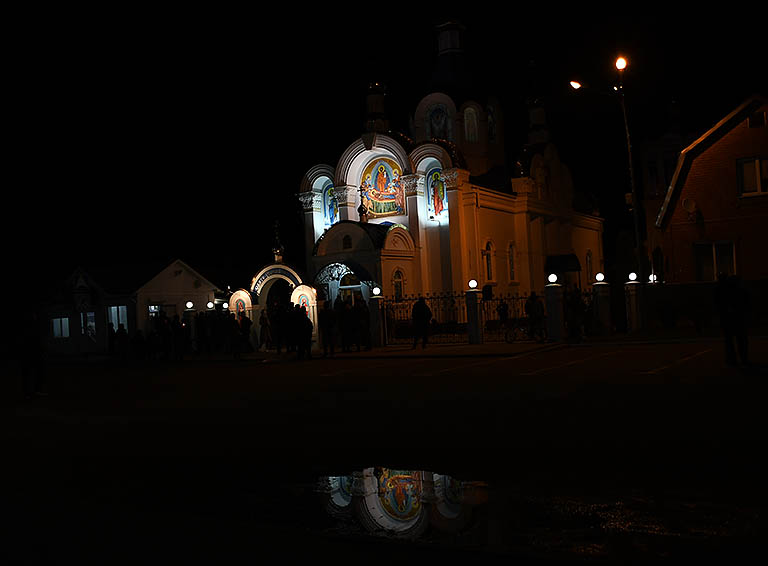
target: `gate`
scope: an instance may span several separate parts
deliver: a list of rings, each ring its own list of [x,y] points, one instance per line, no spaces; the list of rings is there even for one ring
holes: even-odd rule
[[[468,343],[466,299],[464,293],[436,293],[423,295],[426,302],[432,314],[432,319],[429,326],[429,343]],[[384,333],[387,344],[412,344],[414,339],[412,316],[412,309],[420,297],[416,295],[408,295],[398,300],[387,298],[382,301]]]

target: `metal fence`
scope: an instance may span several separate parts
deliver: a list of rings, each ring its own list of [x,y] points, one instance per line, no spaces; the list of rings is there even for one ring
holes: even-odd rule
[[[462,293],[440,293],[423,295],[432,313],[432,320],[429,330],[429,341],[433,343],[467,343],[469,339],[467,320],[466,295]],[[510,325],[518,325],[528,329],[528,318],[524,309],[530,295],[513,294],[490,296],[477,295],[483,342],[497,342],[505,340]],[[412,318],[412,310],[419,296],[412,295],[396,300],[387,297],[382,303],[384,332],[387,344],[404,344],[414,342],[414,332]],[[592,333],[594,322],[592,291],[569,290],[564,294],[562,318],[568,337],[575,339]],[[544,316],[547,317],[545,293],[537,293],[544,308]]]
[[[428,339],[432,343],[468,343],[466,298],[464,293],[437,293],[423,295],[432,315],[432,320],[429,327]],[[403,296],[400,300],[384,299],[382,304],[383,314],[384,334],[387,344],[400,344],[413,343],[414,333],[412,318],[412,310],[419,297],[415,295]]]
[[[525,305],[529,295],[509,294],[484,298],[480,303],[483,338],[484,342],[505,341],[505,320],[511,323],[516,323],[527,326],[527,317],[525,313]],[[539,295],[543,303],[544,296]]]

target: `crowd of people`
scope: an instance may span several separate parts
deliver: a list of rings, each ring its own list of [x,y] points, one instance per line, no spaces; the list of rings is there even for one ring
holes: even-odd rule
[[[130,338],[122,323],[116,330],[111,323],[108,333],[108,350],[110,355],[119,359],[155,360],[183,360],[186,356],[219,354],[230,355],[237,360],[242,354],[262,351],[295,354],[298,359],[310,359],[312,355],[312,342],[314,326],[306,307],[296,304],[275,302],[261,311],[255,322],[243,312],[236,314],[230,311],[202,311],[191,317],[169,316],[163,312],[151,318],[147,334],[138,329]],[[362,296],[356,296],[354,302],[351,297],[344,300],[339,296],[334,302],[326,301],[318,311],[318,338],[323,357],[334,356],[337,351],[347,352],[371,349],[370,311]]]

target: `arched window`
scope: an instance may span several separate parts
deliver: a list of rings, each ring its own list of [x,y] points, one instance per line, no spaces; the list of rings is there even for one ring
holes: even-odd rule
[[[400,270],[396,270],[393,275],[393,281],[392,279],[394,293],[394,297],[396,301],[400,301],[403,297],[404,293],[404,279],[403,274]]]
[[[509,273],[509,277],[510,281],[516,281],[515,262],[515,247],[514,243],[510,243],[508,249],[508,257]]]
[[[342,248],[345,250],[352,249],[352,239],[350,235],[345,235],[342,240]]]
[[[478,117],[477,110],[472,107],[465,108],[464,115],[465,138],[468,143],[478,143]]]
[[[492,266],[493,258],[493,250],[491,242],[487,242],[483,253],[485,261],[486,275],[486,281],[493,281],[493,264]]]

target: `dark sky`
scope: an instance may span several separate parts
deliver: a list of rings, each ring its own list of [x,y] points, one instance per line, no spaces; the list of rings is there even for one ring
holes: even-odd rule
[[[425,95],[436,46],[433,24],[441,15],[380,8],[345,14],[299,9],[292,6],[269,13],[154,12],[65,14],[18,21],[28,33],[18,50],[25,55],[18,87],[23,128],[16,147],[24,174],[8,209],[18,211],[35,245],[20,237],[22,265],[40,271],[97,263],[120,266],[152,258],[179,257],[203,269],[216,269],[236,288],[269,260],[273,220],[279,219],[289,258],[300,257],[300,221],[294,196],[305,171],[317,163],[334,161],[362,131],[365,89],[369,80],[384,80],[388,89],[388,107],[394,112]],[[578,76],[594,87],[609,87],[613,78],[612,63],[617,52],[627,53],[631,66],[626,76],[628,109],[636,143],[664,128],[663,111],[674,98],[690,128],[701,133],[752,93],[765,93],[765,44],[745,20],[729,22],[719,14],[692,26],[687,15],[665,20],[655,19],[650,8],[641,19],[579,13],[559,13],[517,8],[510,18],[479,11],[457,14],[467,27],[466,48],[477,76],[500,94],[511,122],[520,119],[531,67],[535,65],[543,98],[549,102],[552,134],[579,187],[598,194],[607,215],[626,189],[625,164],[600,175],[601,161],[622,159],[623,125],[615,100],[584,96],[574,99],[565,87],[570,76]],[[722,35],[717,28],[738,25],[745,33]],[[523,130],[508,133],[508,140],[524,137]]]

